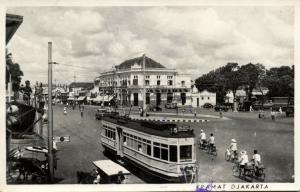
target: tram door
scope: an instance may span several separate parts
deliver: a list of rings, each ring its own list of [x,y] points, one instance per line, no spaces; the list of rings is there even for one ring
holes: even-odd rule
[[[118,155],[122,157],[123,157],[123,141],[124,143],[123,138],[123,132],[122,128],[117,127],[117,136],[118,134],[117,143],[117,148],[116,146],[117,150],[117,155]]]

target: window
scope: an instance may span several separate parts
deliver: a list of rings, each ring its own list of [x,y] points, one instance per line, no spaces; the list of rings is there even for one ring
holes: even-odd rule
[[[154,157],[159,158],[160,158],[160,147],[154,146]]]
[[[149,85],[149,83],[150,85],[149,80],[145,80],[145,85]]]
[[[170,149],[169,153],[170,161],[173,162],[177,162],[177,146],[173,145],[170,145]]]
[[[145,78],[148,79],[150,78],[149,75],[146,75]]]
[[[160,75],[159,76],[158,74],[157,79],[160,79]]]
[[[168,161],[168,149],[162,148],[161,149],[161,159]]]
[[[151,157],[151,145],[147,145],[147,155],[150,155]]]
[[[168,84],[169,86],[173,85],[173,81],[172,80],[168,80]]]
[[[181,85],[184,86],[185,86],[185,81],[181,81]]]
[[[138,85],[138,79],[133,79],[133,85]]]
[[[150,93],[146,93],[146,104],[150,104]]]
[[[192,160],[192,145],[182,145],[184,146],[180,146],[180,159],[181,163],[183,161],[187,161]]]
[[[160,85],[160,80],[158,80],[157,83],[157,85]]]
[[[210,100],[210,97],[206,98],[209,100]]]

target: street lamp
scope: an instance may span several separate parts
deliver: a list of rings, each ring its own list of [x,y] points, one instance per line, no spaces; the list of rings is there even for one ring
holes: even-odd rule
[[[233,100],[234,104],[233,102],[234,105],[234,109],[233,112],[238,112],[237,107],[236,92],[236,91],[235,89],[235,94],[232,95],[234,96]],[[232,69],[234,76],[234,81],[238,80],[237,79],[236,75],[237,76],[238,67],[235,67],[233,68]],[[234,82],[232,83],[237,83],[235,82]]]

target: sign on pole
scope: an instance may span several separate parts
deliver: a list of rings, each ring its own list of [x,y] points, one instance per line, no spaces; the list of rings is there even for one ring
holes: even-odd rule
[[[60,142],[70,142],[70,136],[59,136],[61,137],[57,136],[55,137],[53,137],[53,141]]]

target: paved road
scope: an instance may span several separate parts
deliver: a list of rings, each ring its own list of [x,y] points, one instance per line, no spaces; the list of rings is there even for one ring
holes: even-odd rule
[[[230,143],[231,138],[237,139],[239,149],[246,149],[251,156],[253,149],[258,149],[262,155],[262,160],[266,167],[266,182],[293,182],[294,168],[294,133],[293,118],[279,118],[274,121],[270,119],[258,119],[256,113],[232,113],[228,112],[223,114],[231,120],[210,119],[210,122],[204,123],[190,124],[195,130],[197,136],[202,128],[208,134],[214,132],[218,149],[218,156],[214,157],[199,149],[197,151],[197,159],[199,167],[199,182],[206,182],[210,181],[219,182],[245,182],[239,178],[232,176],[232,168],[233,164],[225,161],[224,156],[226,148]],[[58,169],[55,176],[63,179],[58,183],[76,183],[76,171],[90,171],[93,167],[91,162],[95,160],[104,159],[108,158],[102,154],[103,149],[100,144],[100,127],[99,121],[94,120],[94,115],[95,107],[85,107],[84,117],[81,118],[78,108],[74,111],[70,109],[68,115],[63,115],[62,106],[56,105],[54,108],[54,135],[58,136],[71,135],[71,143],[58,143],[59,150],[58,155],[60,159],[58,163]],[[200,112],[204,114],[219,116],[216,112],[204,110]],[[135,177],[133,183],[144,183],[141,179]]]

